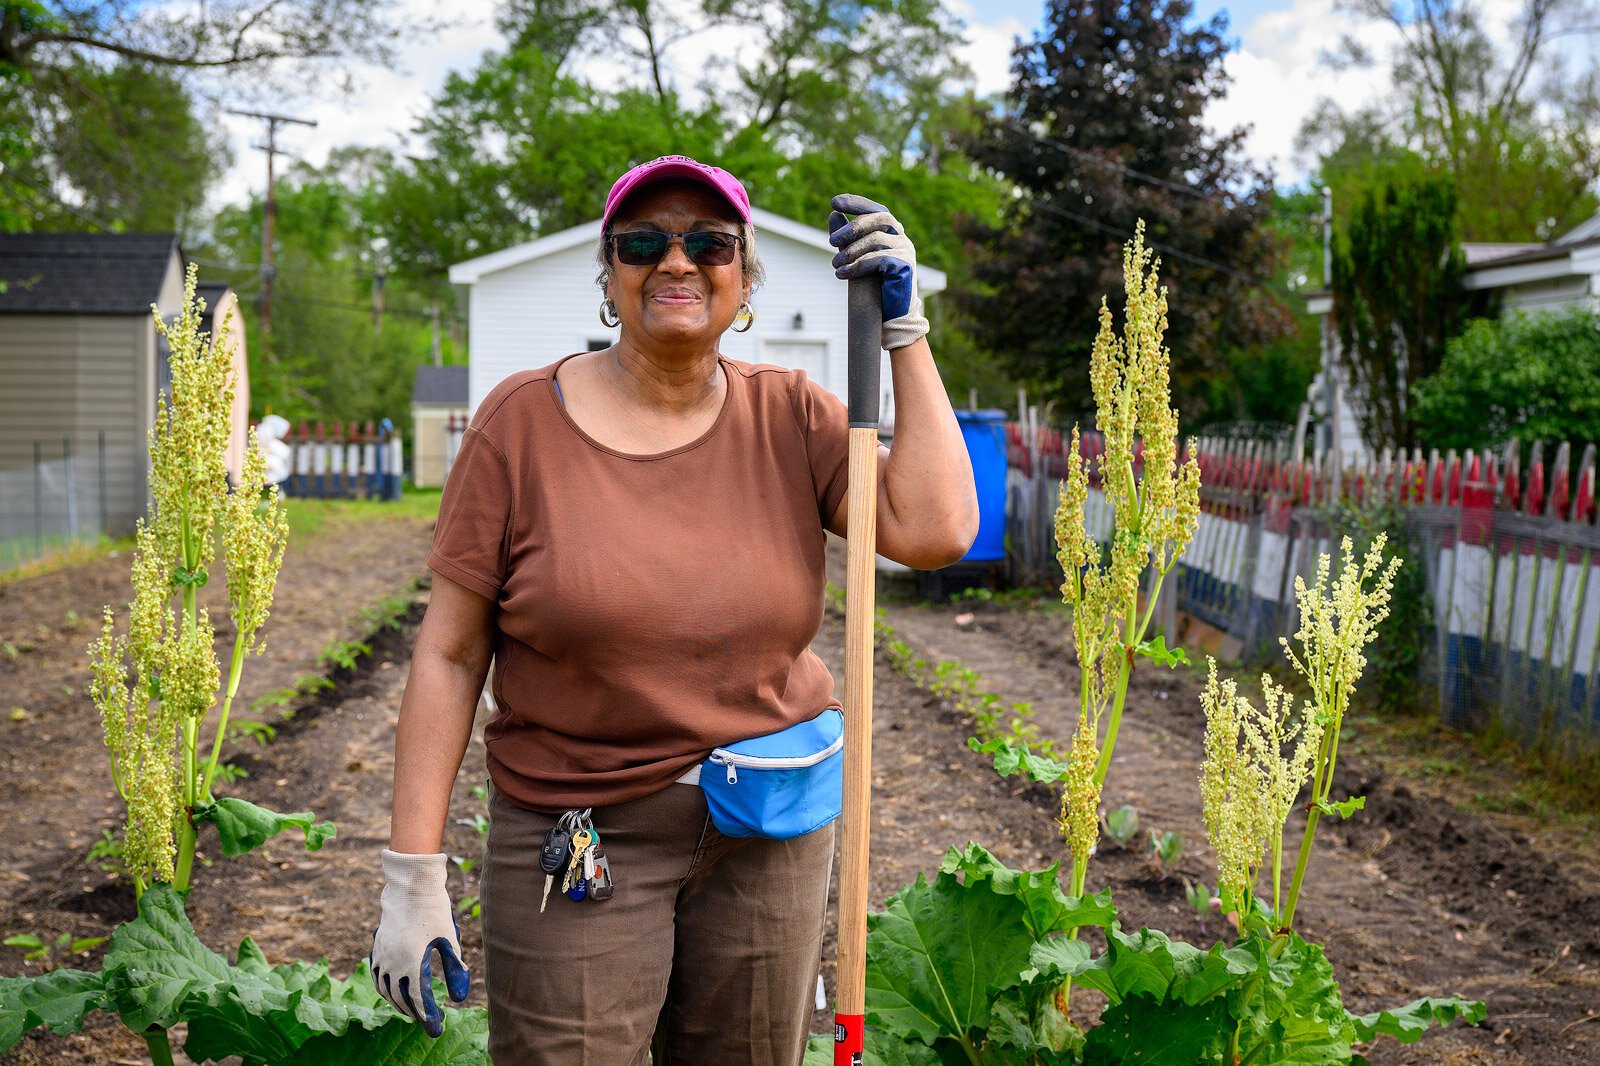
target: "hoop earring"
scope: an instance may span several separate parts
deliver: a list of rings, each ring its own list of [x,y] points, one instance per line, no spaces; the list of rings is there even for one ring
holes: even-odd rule
[[[755,309],[746,301],[741,303],[732,326],[733,331],[739,333],[747,332],[753,326],[755,319]]]
[[[609,328],[616,328],[620,323],[620,317],[612,300],[608,297],[603,300],[599,308],[599,318],[603,325]]]

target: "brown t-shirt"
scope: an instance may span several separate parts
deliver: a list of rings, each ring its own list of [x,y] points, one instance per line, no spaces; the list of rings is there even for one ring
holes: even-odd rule
[[[810,649],[823,612],[825,528],[846,492],[849,423],[843,403],[798,371],[725,359],[726,397],[717,421],[698,441],[649,457],[623,454],[591,440],[570,418],[553,387],[557,365],[511,375],[487,396],[467,429],[445,487],[428,564],[434,571],[496,602],[494,693],[498,709],[486,728],[489,770],[497,790],[518,805],[545,812],[625,802],[665,787],[718,745],[776,731],[838,705],[829,671]]]

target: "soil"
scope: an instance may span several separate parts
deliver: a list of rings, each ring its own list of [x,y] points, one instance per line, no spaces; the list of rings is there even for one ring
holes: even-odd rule
[[[1407,1049],[1385,1040],[1366,1052],[1375,1064],[1600,1064],[1600,890],[1582,863],[1535,846],[1513,821],[1461,812],[1444,799],[1419,795],[1357,757],[1345,756],[1341,783],[1368,803],[1352,821],[1321,830],[1300,912],[1302,932],[1325,945],[1352,1010],[1373,1010],[1424,995],[1456,994],[1489,1000],[1490,1020],[1478,1030],[1455,1025]],[[278,725],[273,743],[235,745],[232,759],[250,773],[226,790],[278,809],[310,809],[338,823],[338,836],[315,854],[282,836],[256,852],[197,872],[188,910],[203,941],[228,954],[248,933],[273,961],[327,956],[336,973],[348,973],[369,949],[381,881],[375,853],[386,842],[392,735],[416,623],[426,602],[428,521],[392,518],[359,526],[330,525],[292,547],[280,583],[265,655],[249,662],[238,706],[314,672],[324,644],[365,634],[357,609],[394,594],[414,601],[403,625],[378,634],[356,669],[331,672],[334,688],[296,704],[288,722],[269,709],[253,715]],[[0,712],[26,711],[0,720],[8,741],[0,769],[0,934],[102,936],[131,913],[131,892],[83,857],[92,842],[120,825],[121,811],[107,782],[98,718],[85,696],[86,655],[101,604],[127,601],[127,558],[123,556],[0,587]],[[1061,856],[1052,793],[998,778],[964,743],[971,730],[955,711],[879,658],[875,680],[872,896],[879,903],[920,873],[934,874],[946,847],[975,839],[1012,866],[1041,868]],[[1174,872],[1163,879],[1143,854],[1106,849],[1091,864],[1090,886],[1113,888],[1126,927],[1148,924],[1193,941],[1209,941],[1225,931],[1214,915],[1204,930],[1184,899],[1183,882],[1216,879],[1201,821],[1196,777],[1202,730],[1195,673],[1149,668],[1136,673],[1105,802],[1134,804],[1145,826],[1181,832],[1188,845]],[[1002,698],[1031,702],[1042,735],[1069,737],[1078,686],[1060,614],[991,604],[933,607],[897,600],[886,590],[887,621],[925,660],[958,659]],[[148,1062],[143,1042],[104,1016],[73,1037],[30,1034],[0,1064]],[[475,738],[458,779],[446,848],[473,857],[481,846],[470,819],[485,809],[473,789],[484,777],[482,741]],[[814,646],[841,677],[843,619],[830,609]],[[38,972],[13,949],[3,950],[0,973]],[[475,922],[462,922],[469,964],[480,952]],[[831,997],[834,947],[830,933],[822,970]],[[831,1032],[832,1009],[816,1013],[816,1031]],[[94,969],[97,952],[62,963]],[[835,582],[842,585],[842,553],[834,553]]]

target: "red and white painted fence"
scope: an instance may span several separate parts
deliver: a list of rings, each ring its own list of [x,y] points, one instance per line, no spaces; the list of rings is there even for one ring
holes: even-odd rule
[[[379,422],[299,422],[279,438],[289,451],[283,462],[283,480],[279,483],[287,495],[309,497],[399,499],[405,471],[404,437],[387,417]],[[273,466],[273,445],[264,439],[263,447],[269,449],[269,468]],[[283,425],[283,421],[270,418],[265,421]],[[279,476],[269,471],[269,478]]]
[[[1318,554],[1338,549],[1338,506],[1393,506],[1404,523],[1409,545],[1408,566],[1423,568],[1433,625],[1418,634],[1421,682],[1436,686],[1442,716],[1453,725],[1481,725],[1490,715],[1527,740],[1567,732],[1600,735],[1600,530],[1597,525],[1595,444],[1584,447],[1575,460],[1572,446],[1518,445],[1474,452],[1384,453],[1358,464],[1293,459],[1284,443],[1200,438],[1192,444],[1202,469],[1202,511],[1197,533],[1176,574],[1177,609],[1228,634],[1231,649],[1248,658],[1270,652],[1299,626],[1293,593],[1296,574],[1311,582]],[[1048,426],[1008,425],[1008,521],[1013,567],[1019,581],[1042,584],[1058,582],[1051,525],[1070,436]],[[1110,516],[1096,488],[1090,487],[1089,525],[1101,539],[1109,534]],[[1083,443],[1085,457],[1098,455],[1100,440],[1089,433]]]

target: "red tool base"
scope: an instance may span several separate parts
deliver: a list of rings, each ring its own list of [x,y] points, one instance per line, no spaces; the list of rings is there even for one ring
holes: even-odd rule
[[[835,1041],[834,1066],[863,1066],[864,1046],[864,1015],[850,1015],[835,1013]]]

